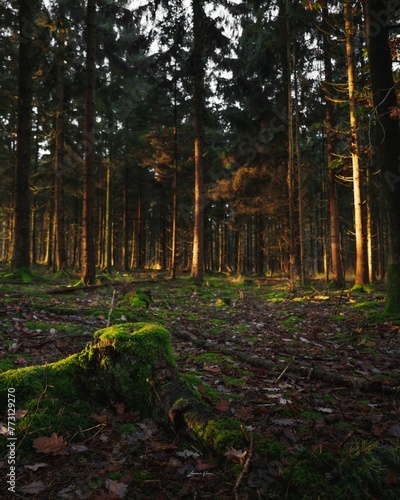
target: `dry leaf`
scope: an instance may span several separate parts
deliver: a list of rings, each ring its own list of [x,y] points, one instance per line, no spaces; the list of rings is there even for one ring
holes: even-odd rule
[[[220,411],[228,411],[230,407],[231,403],[229,401],[225,400],[220,400],[215,404],[215,408]]]
[[[25,469],[32,470],[32,471],[36,471],[40,468],[45,467],[47,467],[47,464],[45,463],[35,463],[37,464],[29,465],[25,465]]]
[[[92,419],[99,423],[103,424],[107,424],[107,416],[105,415],[97,415],[93,414],[91,415],[90,415]]]
[[[80,453],[88,451],[88,448],[84,445],[76,444],[72,444],[70,448],[72,449],[70,450],[74,452],[78,452]]]
[[[38,482],[33,482],[27,485],[20,488],[23,493],[36,495],[40,493],[46,489],[46,486],[43,481],[36,481]]]
[[[122,415],[123,415],[125,411],[125,407],[123,403],[115,403],[114,406],[116,410],[116,413],[121,416]]]
[[[237,461],[242,462],[245,457],[247,453],[246,451],[242,452],[241,450],[237,450],[233,448],[231,448],[223,455],[225,456],[229,459],[231,459]]]
[[[218,467],[218,464],[214,463],[205,463],[200,460],[196,463],[195,470],[198,471],[206,471]]]
[[[30,411],[26,410],[22,410],[20,409],[15,412],[15,416],[16,420],[20,420],[25,417],[28,413]]]
[[[54,455],[69,455],[69,452],[65,448],[67,444],[64,440],[62,436],[58,436],[54,432],[51,437],[41,437],[37,438],[33,441],[33,445],[39,453],[44,453],[46,454],[50,453]]]
[[[203,365],[203,370],[206,371],[214,373],[218,373],[222,371],[221,370],[218,366],[213,366]]]
[[[106,486],[109,492],[114,494],[119,498],[123,498],[127,495],[128,485],[125,484],[120,482],[108,479],[106,479]]]

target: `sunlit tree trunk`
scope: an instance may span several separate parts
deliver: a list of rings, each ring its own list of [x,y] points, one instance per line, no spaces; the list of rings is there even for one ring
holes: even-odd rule
[[[295,289],[296,271],[296,259],[295,236],[295,165],[293,129],[294,125],[293,120],[293,103],[291,77],[292,73],[292,52],[291,25],[289,7],[289,2],[286,0],[286,42],[287,88],[287,130],[288,134],[287,147],[287,156],[288,160],[287,175],[288,205],[289,229],[289,285],[291,290]]]
[[[390,14],[387,3],[382,0],[364,0],[368,53],[369,65],[377,124],[377,143],[378,157],[383,178],[383,190],[386,206],[388,225],[388,239],[389,243],[388,256],[387,285],[387,298],[385,311],[392,314],[400,314],[400,173],[399,169],[400,157],[399,120],[396,92],[393,79],[391,50],[389,44],[389,18]]]
[[[33,66],[32,57],[33,53],[32,46],[32,28],[34,24],[34,2],[30,0],[20,0],[18,17],[19,21],[19,37],[18,96],[17,123],[17,143],[15,177],[14,194],[14,223],[12,269],[30,268],[30,186],[29,181],[31,158],[32,98],[32,78]]]
[[[354,32],[354,26],[352,16],[352,0],[345,0],[344,5],[344,13],[346,37],[346,54],[347,64],[350,117],[351,151],[353,178],[354,219],[354,224],[356,244],[356,256],[355,285],[361,286],[365,284],[365,264],[364,241],[364,226],[362,205],[361,182],[361,170],[359,160],[357,105],[355,91],[355,74],[353,32]]]
[[[55,178],[54,199],[55,221],[55,241],[56,245],[54,261],[53,265],[55,270],[63,270],[67,264],[65,241],[65,226],[64,203],[63,170],[64,125],[63,121],[64,107],[64,50],[65,38],[64,15],[64,5],[59,3],[58,38],[59,58],[57,62],[56,91],[56,114],[55,137]]]
[[[96,257],[94,241],[95,228],[94,215],[94,198],[95,194],[94,175],[95,144],[94,133],[95,111],[95,29],[96,5],[95,0],[88,0],[87,5],[87,42],[86,65],[86,102],[84,136],[84,146],[85,150],[84,165],[83,217],[82,224],[82,260],[81,279],[84,284],[91,284],[95,281],[96,273]]]
[[[173,197],[171,239],[171,254],[170,273],[170,277],[174,279],[176,277],[177,259],[177,232],[178,210],[178,116],[177,93],[177,78],[176,59],[175,57],[174,76],[174,118],[173,141],[173,183],[172,188],[173,192],[172,195]]]
[[[203,153],[204,131],[203,115],[204,103],[204,80],[205,72],[204,49],[204,12],[201,0],[193,0],[192,4],[193,10],[193,20],[194,42],[193,54],[194,76],[194,127],[195,131],[194,148],[194,163],[195,175],[194,198],[194,218],[193,241],[193,250],[191,275],[196,282],[201,282],[204,274],[204,164]]]
[[[325,89],[325,122],[327,150],[328,176],[329,206],[330,236],[330,241],[332,272],[332,278],[335,284],[339,287],[344,286],[344,276],[342,266],[340,242],[340,230],[339,207],[337,192],[336,171],[332,166],[335,159],[334,153],[335,151],[335,143],[332,131],[334,127],[333,118],[333,105],[329,97],[328,87],[333,81],[332,61],[330,55],[330,50],[331,46],[329,38],[328,15],[328,10],[326,6],[326,1],[324,1],[323,16],[324,20],[322,28],[323,32],[324,55]]]

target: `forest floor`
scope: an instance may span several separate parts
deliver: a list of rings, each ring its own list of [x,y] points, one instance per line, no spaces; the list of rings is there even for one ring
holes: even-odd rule
[[[384,318],[384,291],[378,288],[364,293],[330,289],[317,280],[291,293],[286,280],[277,278],[249,279],[220,276],[206,278],[203,286],[197,287],[185,276],[171,282],[159,274],[112,275],[111,280],[91,289],[64,289],[66,278],[47,277],[26,284],[0,280],[0,371],[55,361],[81,350],[93,337],[94,332],[111,324],[146,321],[162,324],[170,331],[178,368],[198,395],[209,403],[217,415],[239,419],[249,443],[247,449],[238,449],[233,445],[220,458],[185,435],[176,435],[160,423],[125,410],[117,400],[111,408],[96,408],[91,426],[70,434],[56,424],[42,430],[42,436],[62,435],[67,444],[68,455],[56,456],[31,450],[17,452],[16,498],[60,499],[184,499],[353,498],[400,498],[400,319]],[[0,498],[7,498],[7,456],[3,451],[0,460]],[[151,290],[151,307],[125,299],[135,291]],[[252,449],[252,437],[259,433],[265,438],[263,451]],[[27,433],[18,437],[20,450]],[[17,408],[22,417],[27,412],[19,408],[16,394]],[[0,420],[5,425],[4,413]]]

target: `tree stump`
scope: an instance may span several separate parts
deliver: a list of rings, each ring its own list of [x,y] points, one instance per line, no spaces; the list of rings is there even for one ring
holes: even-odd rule
[[[177,431],[185,430],[195,439],[199,440],[219,453],[224,453],[229,446],[243,446],[244,440],[240,423],[232,418],[221,418],[214,414],[208,404],[193,392],[181,377],[176,369],[169,333],[166,329],[158,325],[147,323],[132,323],[105,328],[96,332],[94,341],[86,346],[81,352],[54,363],[11,370],[0,374],[0,407],[7,408],[8,389],[12,389],[18,408],[23,409],[31,402],[41,401],[42,395],[49,405],[42,411],[50,411],[54,402],[60,400],[66,405],[73,406],[82,401],[104,405],[123,403],[127,410],[137,411],[143,416],[162,418]],[[41,418],[41,411],[32,417],[28,414],[25,418]],[[57,424],[57,413],[53,421]],[[30,421],[29,426],[34,427]]]

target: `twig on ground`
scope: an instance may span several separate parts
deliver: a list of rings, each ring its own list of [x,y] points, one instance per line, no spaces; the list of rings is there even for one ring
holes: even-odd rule
[[[253,434],[254,433],[250,432],[250,442],[248,451],[246,459],[242,470],[235,483],[233,490],[233,492],[235,500],[240,500],[240,497],[238,493],[238,490],[243,480],[243,479],[249,468],[250,462],[252,458],[253,454]]]
[[[111,303],[110,309],[109,311],[107,323],[107,327],[111,326],[110,325],[111,317],[112,312],[114,308],[115,298],[116,291],[114,288]]]

